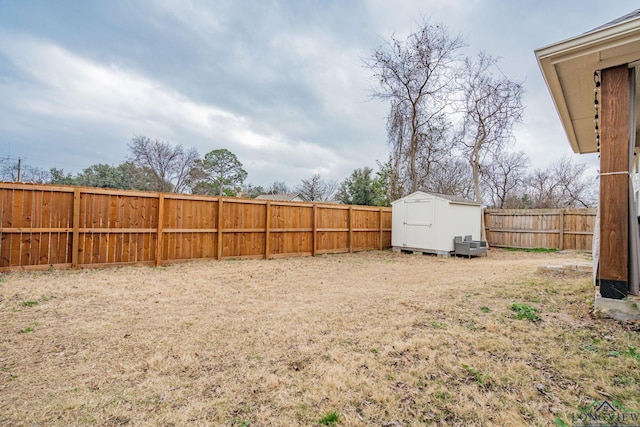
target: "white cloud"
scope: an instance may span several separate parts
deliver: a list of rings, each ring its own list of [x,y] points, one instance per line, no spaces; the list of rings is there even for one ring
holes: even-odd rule
[[[75,123],[94,126],[96,130],[112,127],[124,130],[129,137],[136,133],[169,140],[180,135],[195,135],[201,154],[214,148],[214,144],[225,145],[250,157],[258,153],[269,164],[279,164],[283,159],[303,171],[316,170],[311,165],[321,163],[328,165],[341,160],[332,150],[306,141],[289,141],[282,135],[261,133],[254,130],[250,119],[234,114],[211,105],[195,102],[181,94],[135,71],[111,65],[100,64],[86,60],[50,42],[20,35],[4,33],[0,39],[0,53],[8,58],[26,76],[19,85],[14,83],[4,88],[13,91],[13,99],[18,100],[19,107],[26,112],[45,118],[66,121],[71,126]],[[318,169],[335,171],[334,167],[329,166]]]
[[[22,108],[44,115],[63,118],[117,121],[144,120],[161,122],[172,121],[193,127],[209,130],[217,124],[226,121],[240,121],[237,117],[211,106],[193,103],[178,93],[132,71],[113,66],[97,64],[81,58],[53,44],[28,37],[16,36],[8,36],[4,34],[0,41],[0,51],[27,75],[32,78],[20,87],[24,97],[19,98]]]
[[[223,25],[219,18],[201,2],[196,0],[183,0],[179,1],[169,0],[152,0],[146,2],[147,7],[152,8],[156,8],[162,12],[162,17],[179,22],[182,26],[199,35],[202,37],[209,38],[223,29]]]

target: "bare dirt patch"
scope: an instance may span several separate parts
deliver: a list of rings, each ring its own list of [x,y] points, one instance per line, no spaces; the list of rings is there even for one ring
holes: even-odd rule
[[[394,426],[446,423],[453,425],[550,425],[556,417],[569,421],[572,413],[598,399],[615,399],[627,408],[639,410],[640,359],[629,349],[640,349],[636,327],[593,318],[590,313],[594,293],[589,276],[542,274],[539,265],[588,260],[586,254],[536,254],[492,249],[488,258],[465,259],[375,252],[305,258],[189,263],[160,268],[133,267],[120,269],[18,273],[1,276],[0,292],[0,425],[211,425],[244,426],[317,425],[334,411],[343,426],[381,425]],[[541,321],[517,320],[511,304],[523,304],[536,309]]]

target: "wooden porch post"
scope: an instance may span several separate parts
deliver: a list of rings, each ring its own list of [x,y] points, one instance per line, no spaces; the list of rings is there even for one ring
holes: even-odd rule
[[[600,255],[598,280],[602,297],[608,298],[621,299],[627,296],[628,288],[628,219],[629,199],[628,178],[629,160],[629,67],[626,65],[602,70],[601,75],[601,92],[600,129],[601,134],[600,161],[601,174],[600,179]]]

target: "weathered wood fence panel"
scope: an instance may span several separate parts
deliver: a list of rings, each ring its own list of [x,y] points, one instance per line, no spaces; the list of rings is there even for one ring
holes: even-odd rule
[[[72,258],[71,245],[73,236],[72,213],[74,190],[63,191],[52,188],[41,188],[20,187],[3,189],[0,198],[0,227],[3,231],[0,235],[0,265],[36,265],[50,262],[60,265],[71,266]]]
[[[506,210],[488,209],[484,211],[487,239],[490,246],[499,247],[528,248],[556,248],[560,249],[591,250],[596,214],[596,209],[548,209]]]
[[[78,241],[77,245],[72,244],[72,251],[77,250],[77,265],[102,264],[111,264],[150,263],[155,261],[156,242],[154,234],[157,230],[158,208],[157,199],[135,195],[130,196],[105,192],[88,192],[76,191],[73,197],[79,196],[78,217],[73,226],[78,235]]]
[[[270,205],[270,214],[269,245],[271,249],[269,258],[298,255],[299,256],[308,256],[313,255],[314,208],[312,204],[288,203],[281,203],[272,201]],[[346,252],[343,247],[342,252]]]
[[[349,212],[348,208],[336,209],[330,209],[324,206],[317,209],[317,220],[316,227],[317,237],[316,253],[325,253],[338,252],[340,247],[349,250]]]
[[[194,259],[263,258],[298,256],[388,248],[391,242],[391,208],[267,201],[160,193],[111,190],[91,188],[4,183],[0,183],[0,271],[24,268],[35,269],[146,264],[159,265],[163,263]]]

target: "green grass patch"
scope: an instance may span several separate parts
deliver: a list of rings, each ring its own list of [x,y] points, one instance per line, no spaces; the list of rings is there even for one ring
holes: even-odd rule
[[[442,329],[446,327],[446,324],[438,321],[432,321],[430,324],[430,326],[434,329]]]
[[[627,376],[621,375],[619,376],[615,376],[613,379],[614,384],[618,386],[625,385],[632,385],[636,384],[636,382],[635,378]]]
[[[29,333],[34,331],[34,328],[32,327],[29,327],[22,329],[18,332],[22,334],[26,333]]]
[[[338,422],[340,417],[340,416],[337,412],[333,411],[332,411],[319,420],[320,425],[332,425]]]
[[[473,377],[475,381],[478,385],[483,386],[485,385],[488,378],[488,375],[481,373],[475,368],[465,364],[462,364],[462,367]]]
[[[560,417],[556,417],[554,420],[555,425],[559,427],[571,427],[570,425],[561,418]]]
[[[434,394],[434,398],[441,402],[445,402],[447,400],[451,397],[450,394],[444,391],[436,391]]]
[[[38,304],[38,301],[32,300],[22,301],[21,305],[25,307],[30,307]]]
[[[489,307],[485,306],[481,306],[483,307],[480,307],[480,311],[483,313],[489,313],[491,311]]]
[[[475,332],[484,330],[486,328],[483,326],[479,326],[472,322],[467,322],[465,326],[471,331],[473,331]]]
[[[558,248],[507,248],[507,250],[515,252],[519,252],[538,253],[553,253],[558,252]]]
[[[510,306],[511,310],[515,312],[515,318],[521,320],[525,319],[534,322],[540,321],[541,319],[537,314],[538,310],[535,308],[525,304],[515,303]]]
[[[621,351],[615,350],[609,351],[607,354],[608,357],[614,357],[627,356],[633,358],[637,360],[640,360],[640,351],[637,350],[635,346],[634,346],[629,345],[626,349]]]

